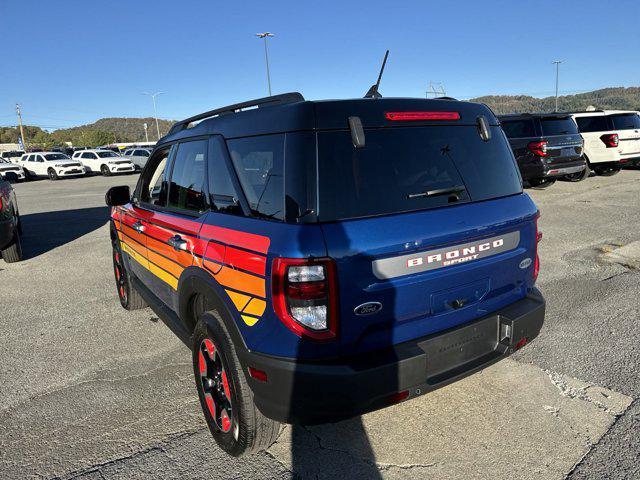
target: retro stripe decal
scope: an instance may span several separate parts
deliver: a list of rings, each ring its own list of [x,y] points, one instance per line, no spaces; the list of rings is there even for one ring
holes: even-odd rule
[[[185,268],[194,265],[204,267],[225,290],[246,325],[251,326],[255,325],[266,310],[266,255],[271,242],[268,237],[211,225],[202,225],[197,222],[158,213],[141,210],[138,218],[128,215],[126,209],[119,211],[113,209],[111,218],[119,220],[117,231],[123,251],[139,264],[176,290],[178,286],[178,280]],[[187,241],[188,251],[177,251],[167,244],[167,240],[177,234]],[[138,221],[144,222],[145,232],[141,234],[131,227]]]

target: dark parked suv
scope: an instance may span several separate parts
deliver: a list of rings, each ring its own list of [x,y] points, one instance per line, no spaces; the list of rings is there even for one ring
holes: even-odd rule
[[[499,116],[500,122],[515,155],[523,180],[527,181],[531,187],[546,187],[552,185],[560,176],[572,181],[581,181],[589,175],[583,155],[584,142],[575,123],[568,114],[546,114],[519,114]]]
[[[15,194],[11,184],[7,181],[0,179],[0,253],[5,262],[10,263],[17,262],[22,259],[22,252],[20,240],[21,226],[17,202]]]
[[[178,122],[155,147],[131,196],[127,186],[110,188],[105,200],[112,207],[110,224],[116,285],[121,306],[131,310],[149,305],[192,350],[194,374],[201,405],[212,435],[225,451],[235,456],[269,446],[278,434],[280,422],[311,423],[338,421],[422,395],[477,371],[509,355],[536,337],[544,321],[545,303],[535,284],[538,273],[538,209],[525,193],[508,144],[493,113],[485,105],[447,100],[375,98],[307,102],[300,94],[291,93],[224,107]]]

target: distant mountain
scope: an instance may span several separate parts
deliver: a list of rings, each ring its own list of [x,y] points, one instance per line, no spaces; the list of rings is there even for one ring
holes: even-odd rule
[[[145,141],[144,123],[147,123],[149,140],[153,141],[157,140],[157,132],[154,118],[104,118],[96,121],[92,124],[57,130],[52,133],[52,136],[61,141],[70,141],[76,144],[81,144],[84,137],[90,136],[90,132],[98,131],[108,135],[109,141],[104,143]],[[161,137],[166,134],[175,121],[159,119],[158,122]],[[106,137],[104,134],[100,137]]]
[[[589,106],[593,106],[599,109],[609,109],[640,110],[640,87],[613,87],[580,94],[563,96],[558,96],[558,111],[571,111],[584,110]],[[523,95],[511,96],[498,95],[496,96],[486,96],[470,99],[473,102],[486,103],[496,114],[543,112],[553,112],[555,108],[555,97],[537,98]]]

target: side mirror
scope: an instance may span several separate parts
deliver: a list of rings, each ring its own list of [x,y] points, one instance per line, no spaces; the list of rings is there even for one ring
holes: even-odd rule
[[[109,189],[105,196],[105,201],[107,205],[112,207],[124,205],[130,202],[131,196],[129,186],[117,186]]]

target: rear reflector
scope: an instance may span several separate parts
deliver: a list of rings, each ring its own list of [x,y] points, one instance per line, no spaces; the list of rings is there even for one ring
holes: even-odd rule
[[[409,390],[405,390],[391,395],[386,398],[386,403],[391,404],[395,404],[401,402],[405,400],[409,397],[410,392]]]
[[[459,120],[461,115],[457,112],[437,111],[407,111],[405,112],[386,112],[385,116],[388,120],[395,121],[409,121],[432,120]]]
[[[264,371],[256,369],[252,367],[249,367],[248,370],[251,377],[261,382],[262,382],[266,383],[268,379],[267,375]]]
[[[514,349],[517,350],[521,348],[527,344],[528,340],[526,337],[524,338],[523,338],[516,344]]]

